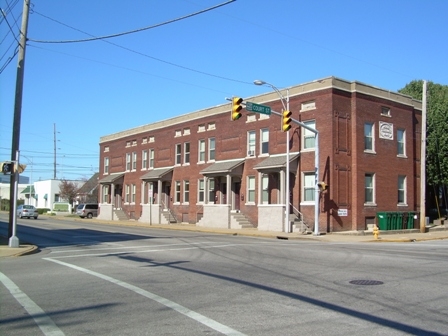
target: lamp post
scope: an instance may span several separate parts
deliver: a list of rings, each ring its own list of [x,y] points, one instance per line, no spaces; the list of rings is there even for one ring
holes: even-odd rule
[[[286,162],[285,167],[286,165],[285,188],[285,216],[284,231],[287,233],[291,232],[289,216],[290,210],[289,195],[290,193],[289,188],[290,184],[289,180],[290,176],[289,167],[290,169],[289,156],[290,158],[289,151],[289,130],[285,132],[286,134]],[[289,111],[289,89],[286,90],[286,99],[282,94],[278,88],[271,84],[262,80],[255,80],[254,83],[256,85],[266,85],[270,87],[279,95],[284,111]]]

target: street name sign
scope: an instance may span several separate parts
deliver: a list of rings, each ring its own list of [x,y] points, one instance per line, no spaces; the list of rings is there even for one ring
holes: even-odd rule
[[[257,104],[249,102],[246,102],[246,110],[249,111],[262,114],[269,115],[271,114],[271,108],[268,106]]]

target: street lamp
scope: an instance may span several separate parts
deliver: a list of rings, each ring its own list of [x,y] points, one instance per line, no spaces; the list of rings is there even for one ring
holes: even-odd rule
[[[285,216],[284,231],[289,234],[291,227],[290,229],[289,211],[290,213],[289,192],[290,194],[289,188],[290,184],[289,179],[289,172],[290,168],[289,157],[289,130],[285,132],[286,134],[286,165],[285,188]],[[282,94],[278,88],[271,84],[262,80],[254,80],[254,84],[259,86],[266,85],[270,87],[279,95],[284,111],[289,111],[289,89],[286,90],[286,99]]]

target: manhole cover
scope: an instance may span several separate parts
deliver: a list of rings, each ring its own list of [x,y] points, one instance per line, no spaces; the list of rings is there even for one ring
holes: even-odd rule
[[[350,284],[359,285],[379,285],[384,284],[384,282],[375,280],[353,280],[349,282]]]

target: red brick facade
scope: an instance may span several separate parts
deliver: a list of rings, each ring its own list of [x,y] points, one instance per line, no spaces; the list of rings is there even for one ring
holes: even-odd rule
[[[254,227],[259,227],[261,209],[269,214],[269,205],[278,206],[284,204],[284,178],[285,164],[280,162],[286,150],[286,133],[281,131],[280,116],[274,115],[266,116],[242,111],[243,116],[235,122],[230,119],[231,103],[105,136],[100,139],[100,206],[109,204],[122,209],[130,217],[143,221],[144,204],[152,203],[154,207],[167,207],[179,222],[198,223],[204,215],[208,204],[242,213]],[[319,180],[328,184],[328,191],[320,194],[319,209],[319,232],[332,232],[350,230],[366,230],[367,224],[374,223],[378,211],[418,211],[421,103],[406,96],[356,82],[349,82],[331,77],[288,88],[292,118],[304,123],[313,121],[319,134]],[[290,170],[291,215],[296,211],[302,214],[305,224],[312,230],[314,223],[313,185],[306,191],[314,170],[315,150],[304,148],[306,131],[294,122],[289,132],[291,157]],[[276,92],[244,99],[252,102],[269,106],[275,111],[281,112],[282,105]],[[152,168],[143,168],[143,151],[154,151],[154,163]],[[213,191],[209,193],[206,186],[201,194],[198,185],[214,179]],[[250,154],[250,135],[251,130],[255,135],[255,152]],[[214,138],[214,160],[209,158],[210,142]],[[201,139],[205,144],[205,159],[201,160]],[[365,141],[371,141],[372,150],[365,150]],[[365,139],[365,126],[373,132]],[[150,202],[150,182],[154,198]],[[271,221],[283,221],[278,215]],[[268,132],[269,142],[262,141]],[[180,162],[177,152],[181,148]],[[189,162],[185,162],[188,150]],[[127,168],[127,157],[131,158]],[[307,140],[312,145],[312,137]]]

